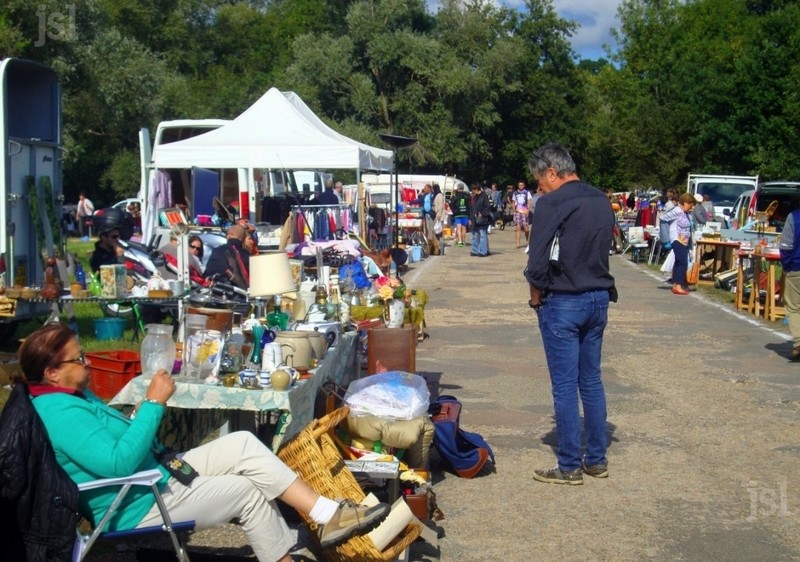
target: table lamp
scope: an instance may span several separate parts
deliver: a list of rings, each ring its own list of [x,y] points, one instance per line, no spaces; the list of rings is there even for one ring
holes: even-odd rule
[[[280,295],[298,290],[297,289],[287,254],[281,251],[264,253],[250,257],[250,279],[249,296],[254,297],[276,297],[276,311],[268,316],[268,326],[278,325],[282,330],[287,328],[288,316],[280,310]],[[274,320],[275,324],[269,321]]]

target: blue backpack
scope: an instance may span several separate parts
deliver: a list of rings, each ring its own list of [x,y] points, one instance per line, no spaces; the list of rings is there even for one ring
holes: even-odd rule
[[[435,428],[433,443],[438,453],[451,467],[458,476],[465,478],[471,478],[478,474],[490,458],[495,465],[495,457],[491,448],[480,434],[465,431],[460,428],[460,413],[462,405],[454,396],[442,395],[432,402],[429,409],[429,413],[434,424]]]

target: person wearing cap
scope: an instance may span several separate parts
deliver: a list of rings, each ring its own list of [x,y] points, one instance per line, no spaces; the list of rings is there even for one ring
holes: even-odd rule
[[[701,227],[707,223],[710,219],[707,212],[706,208],[702,205],[703,201],[703,196],[699,194],[694,195],[695,204],[691,213],[691,218],[696,228],[697,227]]]
[[[245,290],[249,288],[249,255],[244,246],[244,241],[247,234],[246,228],[239,224],[235,224],[228,229],[226,243],[214,249],[210,255],[204,274],[206,279],[217,278]]]
[[[98,241],[95,244],[95,248],[90,258],[90,265],[93,272],[99,271],[102,265],[111,265],[124,263],[123,256],[123,248],[119,245],[120,235],[120,228],[110,228],[99,233]]]

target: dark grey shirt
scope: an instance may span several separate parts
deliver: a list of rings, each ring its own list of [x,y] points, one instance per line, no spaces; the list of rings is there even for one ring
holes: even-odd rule
[[[609,289],[615,285],[609,270],[609,252],[612,246],[614,214],[606,195],[589,184],[576,180],[565,183],[559,189],[543,195],[538,199],[534,213],[530,238],[527,267],[525,273],[527,280],[537,289],[578,293],[593,290]],[[554,235],[559,232],[559,272],[550,265],[550,250]]]

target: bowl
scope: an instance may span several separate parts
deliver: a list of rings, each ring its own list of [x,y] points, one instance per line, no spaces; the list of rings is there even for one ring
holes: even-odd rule
[[[170,290],[149,290],[147,294],[147,298],[168,298],[174,295]]]
[[[20,296],[24,299],[34,299],[37,297],[38,293],[37,289],[32,288],[28,287],[26,287],[21,290],[21,292]]]

